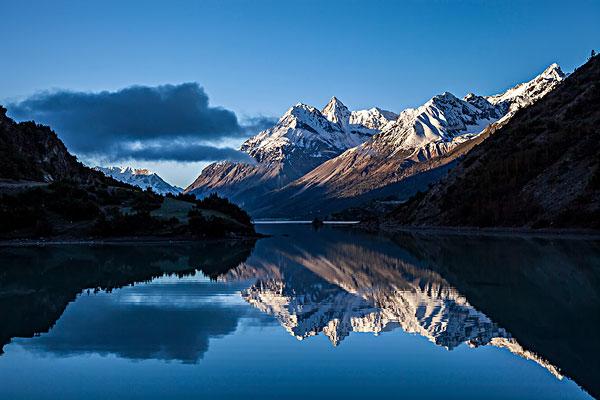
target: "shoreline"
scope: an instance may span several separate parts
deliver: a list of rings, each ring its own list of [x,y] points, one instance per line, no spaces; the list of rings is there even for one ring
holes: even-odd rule
[[[463,235],[500,236],[553,238],[564,239],[577,239],[600,240],[600,231],[596,230],[571,228],[546,228],[538,229],[519,227],[487,227],[483,228],[471,227],[431,226],[411,226],[407,225],[390,227],[383,224],[376,227],[365,225],[361,222],[356,228],[375,233],[391,234],[398,233],[429,233],[440,234]]]
[[[126,237],[99,239],[78,239],[74,238],[54,239],[22,239],[0,240],[0,247],[15,247],[67,245],[129,245],[134,244],[143,245],[166,244],[217,243],[232,242],[255,241],[262,238],[268,237],[268,235],[259,234],[256,236],[233,238],[205,239],[184,238],[152,237]]]

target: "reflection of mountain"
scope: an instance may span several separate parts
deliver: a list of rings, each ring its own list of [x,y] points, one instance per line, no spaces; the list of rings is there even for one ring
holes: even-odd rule
[[[244,261],[249,255],[254,242],[224,242],[218,246],[205,243],[167,246],[145,245],[133,245],[86,247],[82,245],[32,248],[0,248],[2,271],[0,278],[0,346],[6,344],[14,337],[29,337],[48,331],[62,315],[66,307],[85,289],[100,289],[109,290],[146,281],[167,274],[174,274],[181,276],[193,274],[198,270],[213,278]],[[93,315],[82,319],[96,330],[89,331],[98,335],[98,331],[110,336],[110,330],[121,330],[118,325],[102,324],[92,325]],[[118,318],[119,325],[127,321],[134,323],[135,319],[126,318]],[[136,325],[140,330],[145,327],[143,319]],[[177,315],[163,315],[166,322]],[[153,330],[149,329],[143,332],[151,336]],[[219,327],[215,332],[223,332]]]
[[[251,304],[263,312],[276,316],[284,328],[299,340],[324,332],[335,347],[352,332],[371,332],[377,334],[398,327],[409,333],[414,333],[425,337],[436,344],[451,350],[464,342],[474,346],[491,344],[507,348],[511,351],[521,354],[527,353],[508,333],[475,308],[454,288],[437,273],[427,269],[420,268],[402,259],[387,255],[356,244],[336,243],[326,248],[326,254],[312,253],[303,247],[278,252],[278,262],[275,266],[264,260],[258,261],[258,267],[251,268],[252,274],[261,276],[253,286],[242,292],[243,297]],[[533,354],[528,354],[527,358],[534,360],[559,377],[556,368]],[[249,261],[253,265],[257,260],[253,257]]]
[[[286,330],[299,339],[323,333],[336,345],[352,332],[372,332],[376,334],[399,326],[405,331],[418,334],[441,346],[451,349],[465,342],[470,346],[491,345],[501,347],[543,366],[556,376],[560,376],[559,368],[583,383],[590,383],[585,365],[597,365],[590,370],[598,372],[597,360],[586,353],[584,346],[592,349],[592,354],[598,354],[597,345],[591,345],[579,334],[566,333],[577,325],[590,335],[598,328],[598,310],[598,290],[591,283],[598,282],[599,272],[593,261],[574,258],[579,246],[582,254],[600,254],[600,250],[587,242],[530,241],[519,239],[442,237],[430,236],[422,238],[402,237],[396,246],[385,240],[366,239],[341,232],[333,233],[325,231],[309,235],[295,235],[293,240],[268,239],[261,243],[246,263],[228,273],[223,279],[258,276],[256,283],[242,293],[245,299],[259,309],[275,316]],[[576,350],[581,358],[575,367],[562,361],[575,358],[568,349]],[[545,338],[532,335],[542,327],[549,336]],[[557,326],[571,319],[581,320],[569,327]],[[554,349],[546,348],[551,335],[555,335]],[[477,302],[472,302],[470,293],[474,293]],[[571,316],[582,312],[585,318]],[[531,320],[540,327],[530,327]],[[571,280],[568,284],[564,282],[566,275]],[[557,265],[548,264],[553,259]]]
[[[497,323],[509,331],[525,348],[542,356],[596,397],[600,397],[600,343],[597,333],[600,329],[600,242],[596,240],[569,239],[565,240],[552,239],[508,237],[482,237],[426,235],[401,235],[394,240],[424,267],[437,271],[449,282],[468,298],[471,304],[488,314]]]

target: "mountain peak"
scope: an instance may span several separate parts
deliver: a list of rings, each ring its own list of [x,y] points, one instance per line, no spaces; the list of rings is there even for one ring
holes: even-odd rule
[[[332,96],[330,100],[327,104],[324,109],[325,109],[331,106],[340,106],[345,107],[345,106],[336,96]]]
[[[448,102],[453,102],[459,100],[455,95],[450,92],[446,91],[433,97],[432,100],[440,100]]]
[[[350,116],[351,114],[348,108],[338,99],[334,95],[321,112],[328,120],[335,124],[338,124],[341,128],[345,128],[349,123]]]
[[[112,166],[104,168],[100,167],[95,168],[103,172],[107,172],[123,174],[128,175],[151,175],[155,173],[148,169],[140,169],[134,168],[130,166]]]
[[[566,77],[566,74],[565,74],[557,63],[553,63],[547,68],[544,71],[540,76],[545,79],[558,80],[560,81]]]
[[[566,75],[561,69],[558,64],[554,63],[549,66],[540,74],[531,80],[517,85],[509,89],[503,93],[491,96],[486,96],[487,101],[495,105],[504,105],[509,113],[511,114],[518,109],[530,105],[537,100],[552,90],[565,79]]]

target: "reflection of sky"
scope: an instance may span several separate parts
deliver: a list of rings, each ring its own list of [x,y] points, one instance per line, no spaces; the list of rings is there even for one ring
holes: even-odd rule
[[[255,323],[268,323],[268,318],[247,306],[240,295],[240,290],[246,286],[240,283],[234,284],[212,282],[199,274],[179,279],[175,277],[158,278],[149,283],[132,286],[116,290],[111,293],[81,294],[75,302],[71,304],[50,332],[32,340],[20,342],[32,351],[68,355],[82,353],[115,354],[123,358],[177,360],[188,363],[198,362],[209,348],[209,341],[214,338],[220,338],[233,333],[245,319],[253,319]]]
[[[560,381],[533,363],[514,356],[504,350],[488,347],[473,350],[464,346],[449,352],[417,335],[404,334],[400,329],[378,337],[370,335],[351,335],[341,347],[333,348],[325,336],[318,336],[300,343],[277,325],[260,323],[254,318],[242,318],[232,334],[210,341],[210,348],[199,363],[165,362],[159,359],[132,360],[111,354],[72,353],[67,357],[62,353],[39,347],[46,357],[32,350],[31,344],[40,338],[6,346],[6,354],[0,358],[0,399],[84,399],[89,400],[115,398],[156,399],[297,399],[342,398],[347,399],[396,397],[430,399],[503,399],[512,398],[535,399],[589,399],[571,380]]]

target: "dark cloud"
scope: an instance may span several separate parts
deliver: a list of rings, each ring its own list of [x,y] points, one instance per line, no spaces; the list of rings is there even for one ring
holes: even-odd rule
[[[273,126],[277,123],[277,119],[270,117],[261,116],[257,117],[253,117],[245,118],[242,126],[245,132],[246,132],[250,135],[253,135],[261,131],[269,128]]]
[[[177,143],[163,143],[140,147],[120,147],[114,148],[107,154],[103,155],[112,161],[130,159],[149,161],[181,161],[186,162],[226,160],[252,163],[256,161],[246,153],[227,147],[216,147],[208,145],[181,142]],[[104,154],[98,154],[100,157]]]
[[[249,118],[242,125],[234,112],[223,108],[210,106],[208,96],[197,83],[184,83],[177,85],[165,85],[154,87],[134,86],[113,92],[106,91],[93,93],[66,91],[41,92],[22,101],[7,105],[10,115],[19,120],[31,120],[51,126],[72,151],[79,154],[103,154],[109,157],[123,153],[127,143],[146,143],[176,140],[197,143],[204,141],[216,142],[220,140],[247,137],[273,124],[273,119],[263,117]],[[209,146],[194,144],[187,151],[181,146],[167,148],[165,152],[149,147],[130,153],[131,158],[137,155],[148,160],[198,160],[233,159],[240,156],[231,151]],[[194,157],[191,153],[192,148],[200,153]]]

